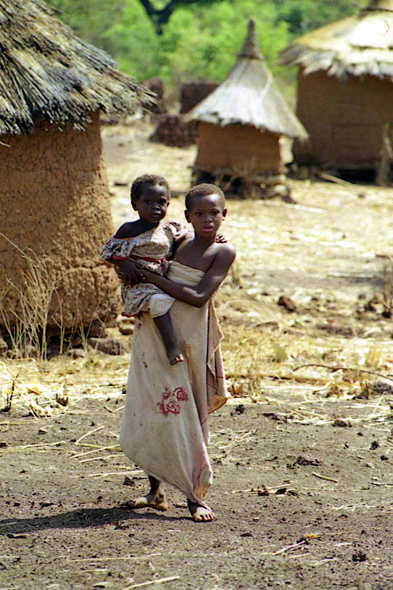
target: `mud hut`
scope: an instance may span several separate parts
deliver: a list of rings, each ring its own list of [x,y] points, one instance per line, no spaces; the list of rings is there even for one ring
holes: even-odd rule
[[[298,84],[297,115],[309,133],[310,141],[302,145],[296,142],[294,148],[297,163],[346,170],[374,170],[380,164],[384,142],[388,137],[393,118],[393,0],[373,0],[369,5],[354,16],[339,21],[307,34],[298,39],[281,54],[279,63],[290,66],[298,66]]]
[[[133,79],[119,72],[113,60],[105,53],[85,43],[55,17],[54,12],[39,0],[0,0],[0,257],[0,326],[12,326],[18,321],[42,323],[44,317],[49,328],[66,330],[87,326],[95,319],[104,319],[114,312],[118,302],[117,281],[108,267],[98,264],[98,256],[103,243],[113,230],[108,186],[102,154],[100,127],[100,112],[118,116],[132,113],[148,95]]]
[[[212,81],[200,79],[182,84],[180,95],[180,114],[188,113],[192,109],[210,94],[218,87],[218,83]]]
[[[258,196],[273,196],[275,192],[274,186],[285,181],[285,165],[282,139],[286,137],[306,139],[307,134],[276,88],[271,74],[258,48],[255,21],[251,19],[248,34],[234,66],[223,83],[185,116],[186,120],[198,121],[198,152],[194,167],[194,181],[213,181],[221,185],[226,191],[249,195],[251,190]]]

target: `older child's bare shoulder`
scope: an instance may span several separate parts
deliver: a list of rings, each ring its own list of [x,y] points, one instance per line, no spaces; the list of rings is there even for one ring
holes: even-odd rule
[[[225,243],[215,243],[217,255],[221,258],[224,258],[231,261],[231,263],[232,263],[236,256],[236,251],[234,247],[229,243],[225,242]]]
[[[210,269],[215,272],[226,274],[229,269],[234,261],[236,256],[236,252],[234,247],[230,244],[226,243],[215,243],[210,253]]]

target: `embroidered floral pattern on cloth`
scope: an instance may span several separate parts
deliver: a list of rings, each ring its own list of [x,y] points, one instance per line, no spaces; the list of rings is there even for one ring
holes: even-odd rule
[[[111,238],[104,246],[100,255],[100,261],[111,260],[123,260],[132,259],[137,260],[139,265],[162,276],[166,275],[170,264],[165,259],[172,254],[173,243],[184,240],[188,232],[187,227],[179,222],[171,221],[160,224],[156,227],[133,238]],[[129,317],[137,315],[146,307],[152,295],[163,293],[159,288],[151,284],[140,284],[133,286],[122,282],[121,287],[121,295],[124,306],[122,315]]]
[[[188,399],[188,395],[185,390],[181,387],[177,387],[171,392],[167,387],[162,394],[162,400],[157,403],[159,410],[162,414],[166,416],[171,413],[175,415],[180,414],[181,410],[180,402],[186,401]]]

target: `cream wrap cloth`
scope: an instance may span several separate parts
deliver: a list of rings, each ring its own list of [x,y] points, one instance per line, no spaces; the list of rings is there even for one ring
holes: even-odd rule
[[[162,341],[150,313],[142,313],[135,326],[127,387],[127,392],[120,443],[125,454],[147,474],[176,487],[192,501],[205,506],[204,497],[212,482],[212,471],[206,447],[209,441],[209,425],[208,414],[222,406],[228,398],[220,349],[222,335],[212,301],[199,309],[177,300],[163,296],[164,314],[169,305],[175,335],[182,344],[184,362],[170,366]],[[172,261],[168,276],[173,282],[193,286],[198,284],[205,273]]]

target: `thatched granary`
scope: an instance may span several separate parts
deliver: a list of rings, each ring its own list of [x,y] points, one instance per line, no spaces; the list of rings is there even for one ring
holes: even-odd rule
[[[26,300],[38,294],[36,305],[46,307],[45,299],[52,290],[48,327],[67,330],[89,325],[92,320],[105,318],[112,313],[118,302],[117,281],[109,268],[97,262],[101,247],[113,230],[108,187],[102,153],[100,130],[100,112],[121,115],[133,113],[142,101],[148,100],[148,94],[129,77],[120,73],[108,55],[76,38],[71,30],[59,21],[41,0],[0,0],[0,240],[1,306],[0,325],[15,324],[15,314],[23,315],[23,306],[32,304]]]
[[[231,192],[240,186],[244,190],[258,189],[282,180],[282,176],[285,170],[281,139],[285,137],[306,139],[307,135],[303,127],[292,112],[275,86],[272,75],[259,51],[257,43],[255,21],[251,19],[247,37],[234,66],[223,83],[185,116],[186,120],[198,121],[198,152],[194,169],[194,180],[210,180],[220,183],[226,190]]]
[[[297,143],[293,146],[298,163],[345,170],[374,169],[380,160],[386,124],[390,125],[393,121],[393,0],[374,0],[358,14],[304,35],[283,51],[279,63],[290,66],[298,66],[298,95],[297,114],[309,133],[310,141],[303,145]]]

